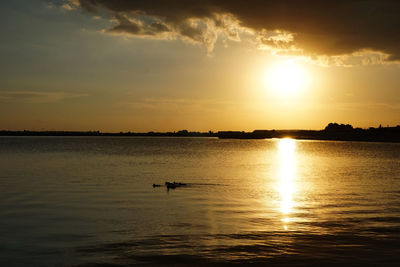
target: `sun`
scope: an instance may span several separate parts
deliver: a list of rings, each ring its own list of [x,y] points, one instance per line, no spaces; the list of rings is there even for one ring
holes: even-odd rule
[[[289,60],[289,61],[282,62],[273,67],[269,68],[263,75],[264,85],[270,90],[281,95],[287,96],[294,95],[298,93],[305,88],[307,81],[307,75],[303,67],[293,61]]]

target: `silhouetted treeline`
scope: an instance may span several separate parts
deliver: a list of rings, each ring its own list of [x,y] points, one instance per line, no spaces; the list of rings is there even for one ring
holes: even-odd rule
[[[216,135],[212,131],[206,132],[192,132],[185,130],[174,132],[152,132],[154,131],[144,133],[130,132],[109,133],[97,131],[30,131],[28,130],[18,131],[0,130],[0,136],[160,136],[183,137],[215,137]]]
[[[363,129],[361,128],[355,128],[351,125],[347,124],[329,123],[324,130],[260,130],[256,130],[252,132],[226,131],[218,132],[217,134],[219,138],[246,139],[282,138],[287,137],[298,139],[321,140],[330,140],[353,141],[366,141],[389,142],[400,142],[400,125],[393,127],[383,127]]]
[[[288,137],[296,139],[323,140],[361,141],[394,142],[400,142],[400,125],[393,127],[383,127],[363,129],[361,128],[354,128],[349,124],[330,123],[322,130],[256,130],[252,132],[236,131],[220,131],[216,133],[211,131],[207,132],[191,132],[187,130],[183,130],[175,132],[153,132],[141,133],[131,132],[105,133],[98,131],[30,131],[26,130],[22,131],[8,131],[6,130],[0,131],[0,136],[144,136],[155,137],[159,136],[172,137],[217,137],[223,139],[255,139],[278,138],[283,138]]]

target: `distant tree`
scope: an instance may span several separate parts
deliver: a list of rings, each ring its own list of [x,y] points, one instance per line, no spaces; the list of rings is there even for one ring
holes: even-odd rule
[[[189,135],[189,131],[187,130],[181,130],[175,133],[177,134],[175,135],[180,136],[188,136]]]
[[[189,133],[188,130],[181,130],[176,133],[180,134],[184,134],[184,135]]]
[[[345,131],[349,131],[353,130],[353,126],[349,124],[342,124],[334,123],[330,123],[325,127],[325,131],[329,131],[336,132],[341,131],[339,132]]]

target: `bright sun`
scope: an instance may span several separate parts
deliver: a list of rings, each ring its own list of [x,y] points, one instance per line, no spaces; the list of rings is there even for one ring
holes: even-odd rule
[[[288,96],[296,94],[302,89],[306,86],[307,80],[307,76],[303,68],[292,61],[286,61],[277,65],[273,68],[268,69],[263,75],[264,83],[269,89],[284,96]]]

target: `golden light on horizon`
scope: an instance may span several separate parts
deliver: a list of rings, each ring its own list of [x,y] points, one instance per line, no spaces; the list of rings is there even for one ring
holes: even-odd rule
[[[270,68],[264,72],[262,77],[264,85],[275,94],[277,94],[285,97],[289,97],[297,94],[301,91],[307,86],[308,80],[308,76],[305,68],[292,60],[287,60],[276,65]]]

